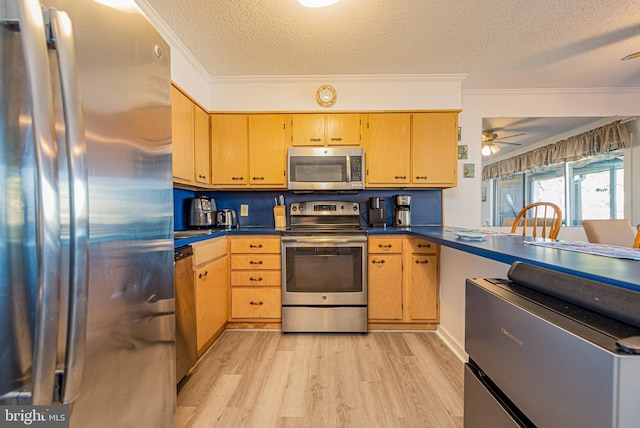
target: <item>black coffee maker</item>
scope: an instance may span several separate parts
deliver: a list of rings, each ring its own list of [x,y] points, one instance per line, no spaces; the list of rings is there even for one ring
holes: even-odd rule
[[[386,227],[386,221],[385,206],[386,200],[378,197],[370,197],[369,200],[369,217],[368,215],[369,222],[370,227]]]

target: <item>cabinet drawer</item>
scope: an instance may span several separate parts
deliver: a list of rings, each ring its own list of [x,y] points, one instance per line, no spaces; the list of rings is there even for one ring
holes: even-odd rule
[[[231,274],[231,286],[281,286],[281,272],[278,270],[273,270],[263,271],[259,270],[253,271],[233,271]]]
[[[411,239],[407,239],[407,242],[410,247],[412,253],[429,254],[435,254],[437,251],[437,244],[427,241],[419,239],[415,239],[409,238]]]
[[[231,257],[231,270],[240,270],[245,269],[256,270],[281,269],[281,258],[279,254],[233,254]]]
[[[276,319],[281,317],[281,290],[278,288],[232,288],[231,295],[232,302],[231,305],[231,318],[237,319],[248,318],[269,318]]]
[[[193,252],[193,265],[197,266],[210,261],[227,254],[227,237],[221,237],[195,243],[192,244]]]
[[[402,238],[372,238],[370,237],[368,241],[368,253],[402,253]]]
[[[251,237],[252,238],[233,238],[231,241],[231,253],[281,253],[280,244],[280,238]]]

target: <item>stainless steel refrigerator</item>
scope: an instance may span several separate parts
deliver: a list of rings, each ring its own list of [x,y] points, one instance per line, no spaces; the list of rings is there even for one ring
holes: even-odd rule
[[[170,80],[170,48],[131,0],[2,0],[0,10],[0,404],[41,404],[70,403],[71,427],[174,427],[176,406],[173,265],[173,213],[171,161]]]

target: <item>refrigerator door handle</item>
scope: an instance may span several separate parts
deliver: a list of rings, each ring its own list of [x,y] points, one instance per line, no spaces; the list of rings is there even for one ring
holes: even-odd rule
[[[26,74],[31,99],[33,139],[35,144],[37,201],[36,212],[36,235],[37,281],[36,324],[33,351],[32,381],[30,403],[38,405],[52,404],[54,388],[60,308],[60,264],[61,260],[57,149],[54,123],[53,96],[46,41],[43,15],[38,0],[18,0],[17,4]]]
[[[66,152],[68,167],[70,211],[69,290],[69,304],[66,354],[62,390],[62,403],[69,403],[78,398],[83,374],[87,324],[88,290],[89,209],[88,177],[86,163],[86,144],[83,107],[77,68],[73,29],[71,21],[66,13],[55,9],[49,9],[49,16],[51,35],[57,57],[66,135]]]

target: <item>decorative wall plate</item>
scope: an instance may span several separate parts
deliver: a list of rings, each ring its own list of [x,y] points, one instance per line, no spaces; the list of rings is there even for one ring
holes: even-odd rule
[[[337,99],[337,94],[336,89],[329,85],[324,85],[319,87],[316,93],[316,99],[318,104],[322,107],[326,108],[330,107],[334,105]]]

